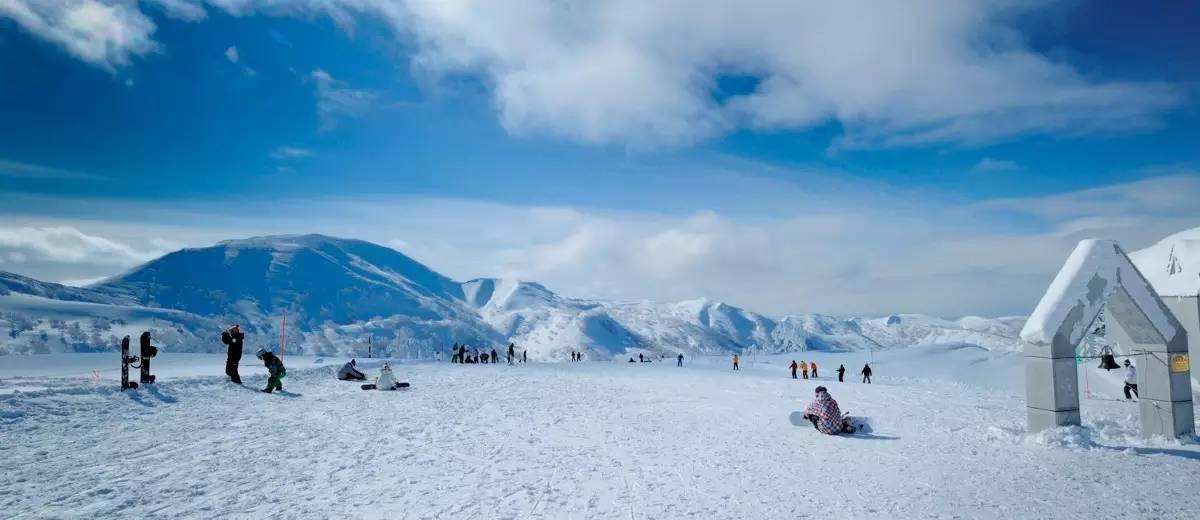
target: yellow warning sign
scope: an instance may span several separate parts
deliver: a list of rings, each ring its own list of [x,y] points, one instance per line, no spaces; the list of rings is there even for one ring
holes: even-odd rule
[[[1179,373],[1188,372],[1190,363],[1189,356],[1186,354],[1176,354],[1171,357],[1171,373]]]

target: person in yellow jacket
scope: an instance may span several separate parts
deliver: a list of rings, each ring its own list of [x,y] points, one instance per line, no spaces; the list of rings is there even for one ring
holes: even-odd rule
[[[802,378],[804,379],[808,379],[808,364],[807,362],[802,360],[800,363],[800,367],[802,374]]]
[[[739,362],[740,360],[739,355],[735,354],[732,359],[733,363],[733,370],[739,370]]]

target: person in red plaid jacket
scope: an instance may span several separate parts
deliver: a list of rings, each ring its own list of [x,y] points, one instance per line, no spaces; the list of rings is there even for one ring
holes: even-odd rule
[[[814,427],[823,433],[834,435],[852,430],[843,418],[837,402],[831,397],[824,386],[818,386],[815,390],[815,400],[809,404],[804,413],[804,417],[813,423]]]

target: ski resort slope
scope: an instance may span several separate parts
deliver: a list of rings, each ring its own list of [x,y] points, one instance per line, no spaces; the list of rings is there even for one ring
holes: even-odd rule
[[[875,356],[876,384],[836,383],[834,369],[843,362],[852,374],[861,368],[862,354],[813,353],[823,372],[820,380],[790,380],[784,367],[793,356],[745,357],[743,370],[732,373],[724,356],[687,364],[603,362],[507,365],[396,364],[397,374],[414,388],[397,393],[368,391],[332,378],[339,360],[296,358],[284,383],[287,394],[261,394],[266,372],[249,357],[243,365],[244,388],[223,381],[221,357],[197,354],[168,368],[157,386],[121,393],[108,376],[93,388],[87,363],[73,356],[45,356],[46,365],[76,359],[54,379],[21,367],[0,367],[0,385],[38,386],[37,390],[0,393],[0,511],[12,518],[563,518],[1067,518],[1094,517],[1187,518],[1199,511],[1200,447],[1193,442],[1138,439],[1135,404],[1106,399],[1084,400],[1085,426],[1026,436],[1018,357],[975,348],[927,347],[920,351]],[[845,412],[871,417],[872,434],[833,437],[789,424],[788,414],[803,407],[818,384],[827,385]],[[972,383],[983,372],[994,379],[986,387]],[[367,374],[378,374],[377,361],[364,361]]]

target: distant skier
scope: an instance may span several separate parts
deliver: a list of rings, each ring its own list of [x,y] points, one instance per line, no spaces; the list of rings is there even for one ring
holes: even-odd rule
[[[872,370],[869,364],[864,364],[864,366],[860,373],[862,376],[862,382],[869,384],[871,383]]]
[[[515,355],[515,345],[511,341],[507,348],[507,361],[510,366],[514,363]]]
[[[797,373],[798,365],[796,361],[792,359],[791,365],[790,363],[789,367],[791,374],[791,378],[793,379],[797,379]]]
[[[1133,396],[1138,396],[1138,390],[1136,366],[1132,364],[1130,360],[1126,359],[1124,362],[1125,370],[1124,382],[1125,382],[1123,390],[1127,400],[1131,400]]]
[[[840,382],[844,382],[844,375],[846,371],[844,365],[839,365],[839,368],[837,369],[838,377],[838,381]]]
[[[739,365],[740,358],[739,355],[735,354],[732,359],[733,365],[733,370],[737,371],[740,370]]]
[[[684,355],[680,352],[677,356],[677,367],[682,367],[683,365]]]
[[[814,379],[818,378],[818,371],[817,364],[814,362],[809,362],[809,365],[812,378]]]
[[[222,342],[227,346],[227,356],[225,372],[232,382],[236,384],[242,384],[238,371],[238,367],[243,351],[244,334],[240,330],[240,326],[236,324],[229,329],[222,332],[221,337]]]
[[[527,350],[523,350],[522,353],[521,362],[523,363],[527,362]]]
[[[638,354],[639,362],[645,362],[645,359],[642,353],[640,353]]]
[[[261,348],[257,353],[256,357],[264,362],[264,366],[269,370],[269,376],[267,386],[262,392],[271,393],[275,390],[283,390],[281,381],[286,375],[286,370],[281,360],[271,352]]]
[[[495,364],[495,363],[499,363],[499,357],[497,351],[493,348],[490,353],[491,362]]]
[[[808,379],[808,363],[802,360],[800,362],[800,367],[802,375],[802,378],[806,380]]]
[[[815,390],[815,397],[805,410],[804,418],[809,420],[817,430],[825,434],[834,435],[841,433],[853,433],[856,429],[843,418],[838,404],[829,394],[825,386],[818,386]]]
[[[356,368],[356,360],[352,359],[351,361],[343,365],[339,370],[337,374],[337,379],[345,381],[352,381],[356,380],[358,381],[365,380],[367,376]]]

